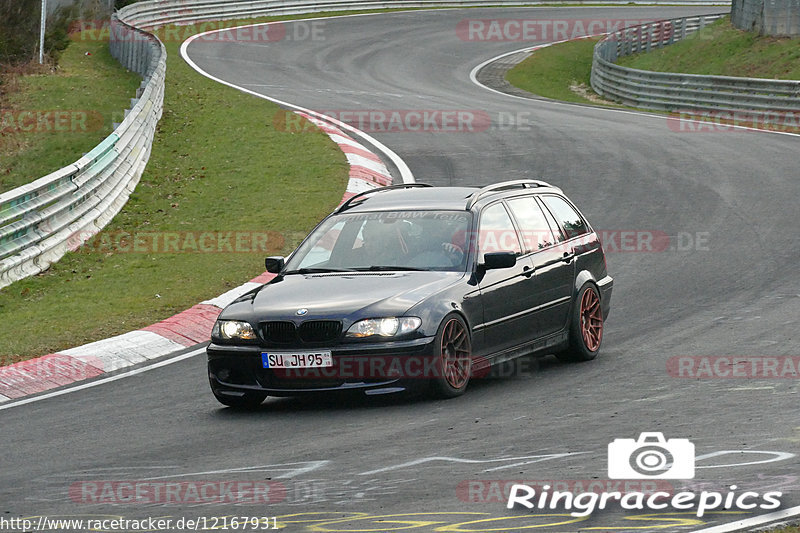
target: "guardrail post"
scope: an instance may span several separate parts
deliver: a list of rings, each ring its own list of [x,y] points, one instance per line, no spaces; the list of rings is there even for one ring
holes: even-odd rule
[[[614,33],[614,39],[613,46],[607,46],[608,50],[607,59],[610,61],[615,61],[617,57],[619,57],[622,44],[622,31],[617,31],[619,32]]]

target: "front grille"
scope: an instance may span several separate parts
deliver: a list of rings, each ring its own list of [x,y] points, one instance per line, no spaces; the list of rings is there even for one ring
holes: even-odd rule
[[[291,322],[279,321],[267,322],[263,324],[263,333],[266,340],[272,342],[286,344],[296,342],[297,339],[296,328],[295,324]]]
[[[339,337],[342,327],[341,322],[329,320],[314,320],[303,322],[298,328],[293,322],[281,321],[266,322],[262,324],[262,330],[265,340],[270,343],[282,344],[315,343],[321,343],[335,340]]]
[[[325,342],[335,340],[341,332],[342,327],[340,321],[321,320],[317,321],[308,321],[301,324],[299,330],[299,336],[301,341],[310,343]]]

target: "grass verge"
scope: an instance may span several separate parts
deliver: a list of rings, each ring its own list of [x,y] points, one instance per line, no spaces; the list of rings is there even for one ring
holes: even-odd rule
[[[591,94],[590,79],[593,47],[600,38],[586,38],[545,47],[536,51],[529,57],[508,71],[505,79],[513,85],[536,95],[563,101],[582,103],[597,103],[595,99],[583,95]]]
[[[762,36],[735,28],[731,24],[728,16],[717,21],[700,31],[675,44],[646,53],[636,54],[618,59],[618,64],[632,68],[655,71],[710,75],[719,75],[776,79],[787,79],[800,80],[800,38],[782,38]]]
[[[270,252],[289,252],[311,227],[335,207],[347,186],[348,166],[345,157],[334,143],[319,131],[297,134],[274,128],[278,106],[208,80],[190,69],[180,57],[178,40],[167,42],[168,60],[164,113],[156,134],[151,158],[142,180],[121,213],[84,250],[71,253],[42,274],[14,283],[0,292],[0,363],[8,363],[54,352],[143,327],[221,293],[263,272],[264,251],[246,251],[253,247],[245,242],[240,252],[200,253],[197,244],[186,244],[188,237],[204,232],[241,232],[267,236]],[[137,253],[135,243],[120,247],[120,235],[144,235],[148,244],[159,238],[176,238],[183,253]],[[190,30],[184,27],[174,30],[184,37]]]
[[[121,122],[124,110],[130,106],[130,100],[142,80],[139,76],[124,69],[109,53],[107,42],[84,41],[72,43],[60,57],[58,70],[53,73],[6,77],[5,82],[13,87],[0,104],[0,193],[28,183],[75,161],[99,143],[113,131],[113,122]]]

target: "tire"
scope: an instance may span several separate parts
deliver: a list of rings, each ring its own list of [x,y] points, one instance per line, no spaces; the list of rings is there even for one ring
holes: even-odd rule
[[[599,352],[602,341],[604,323],[599,292],[593,283],[586,283],[581,288],[577,295],[573,308],[570,323],[568,345],[565,350],[555,354],[558,359],[565,362],[576,362],[589,361],[595,359]]]
[[[468,327],[460,315],[454,313],[446,316],[443,320],[436,335],[434,356],[436,360],[435,364],[436,376],[431,382],[431,391],[434,396],[441,398],[451,398],[459,396],[465,392],[471,375],[472,365],[472,359],[471,341]]]
[[[212,391],[217,401],[224,405],[235,409],[244,410],[251,410],[256,408],[263,403],[267,396],[266,394],[254,393],[245,393],[241,396],[233,396],[220,394],[215,391]]]

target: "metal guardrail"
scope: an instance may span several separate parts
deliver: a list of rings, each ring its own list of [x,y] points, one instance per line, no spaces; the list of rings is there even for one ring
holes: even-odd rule
[[[610,34],[597,43],[594,49],[591,77],[591,87],[603,97],[629,106],[664,111],[701,111],[712,110],[728,112],[746,112],[748,116],[754,119],[779,112],[800,111],[800,81],[658,72],[629,68],[615,64],[616,58],[639,52],[646,52],[675,43],[727,14],[716,14],[704,16],[679,18],[630,27]]]
[[[462,0],[458,1],[438,0],[283,0],[152,0],[134,4],[125,9],[126,21],[140,28],[147,29],[167,24],[257,17],[267,15],[290,15],[322,12],[396,8],[459,7],[522,6],[547,3],[547,0]],[[731,0],[637,0],[634,4],[650,4],[667,3],[671,5],[729,5]],[[629,5],[633,2],[629,0],[601,0],[605,4]],[[585,0],[559,0],[559,3],[580,5],[586,3]]]
[[[515,6],[536,4],[536,0],[464,0],[458,1],[436,0],[349,0],[150,0],[129,5],[112,18],[110,50],[125,67],[141,74],[144,79],[131,109],[124,120],[108,138],[78,161],[32,183],[0,195],[0,288],[20,279],[42,271],[103,228],[122,207],[140,178],[149,157],[156,125],[162,112],[166,63],[166,49],[157,38],[143,31],[165,25],[207,21],[321,12],[392,8]],[[639,0],[643,4],[669,3],[693,5],[726,4],[729,0]],[[604,0],[604,3],[628,5],[630,0]],[[583,4],[582,0],[567,0],[562,3]]]
[[[157,39],[114,18],[111,23],[111,52],[125,67],[142,75],[144,79],[123,121],[105,140],[76,162],[22,187],[0,194],[0,289],[15,281],[42,271],[104,227],[123,206],[139,180],[149,158],[154,132],[162,111],[166,65],[166,51]]]

